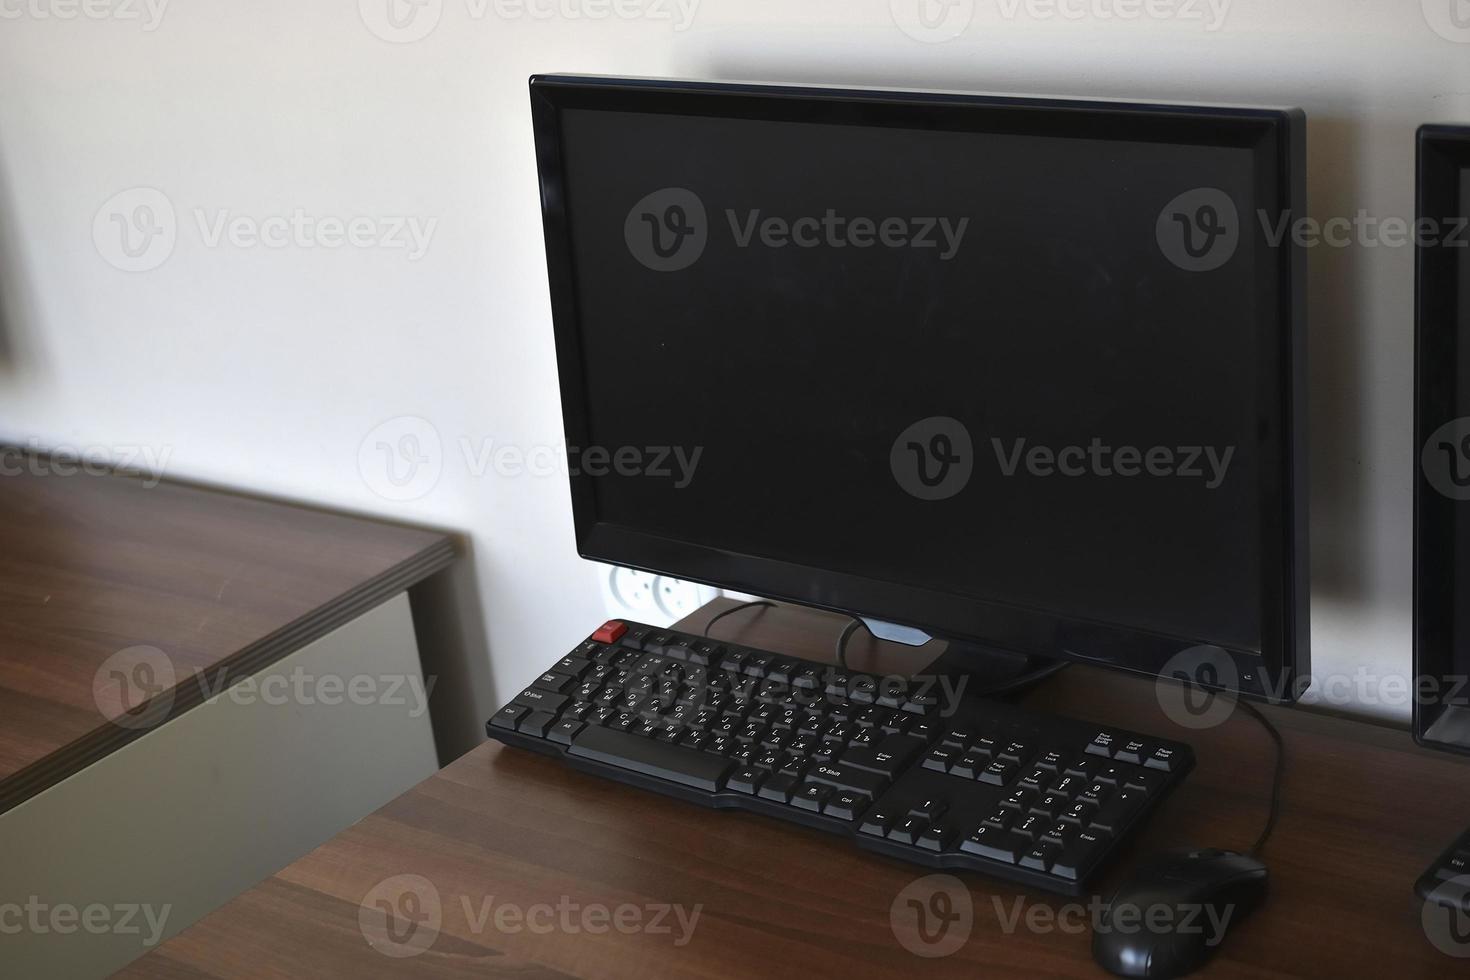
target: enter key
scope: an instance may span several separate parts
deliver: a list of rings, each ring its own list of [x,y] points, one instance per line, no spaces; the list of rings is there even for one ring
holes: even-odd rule
[[[925,741],[916,737],[900,734],[890,734],[871,746],[855,745],[848,747],[841,756],[839,761],[847,766],[885,775],[890,778],[895,778],[926,745]]]

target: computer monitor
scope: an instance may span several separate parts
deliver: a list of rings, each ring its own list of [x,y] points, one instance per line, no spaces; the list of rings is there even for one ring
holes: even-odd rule
[[[1470,476],[1470,290],[1470,126],[1422,126],[1418,134],[1416,245],[1416,487],[1415,494],[1414,647],[1416,686],[1413,723],[1416,740],[1432,748],[1470,753],[1470,656]]]
[[[583,557],[862,616],[991,649],[1101,663],[1152,675],[1202,653],[1222,663],[1203,679],[1254,695],[1290,700],[1308,667],[1301,259],[1289,222],[1302,213],[1302,115],[1296,111],[564,76],[537,76],[531,89],[576,537]]]

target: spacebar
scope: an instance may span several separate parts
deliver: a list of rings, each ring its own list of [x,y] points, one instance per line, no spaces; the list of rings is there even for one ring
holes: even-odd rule
[[[569,754],[680,783],[684,785],[711,792],[719,791],[724,776],[733,765],[729,759],[695,750],[681,748],[636,735],[590,725],[575,737],[569,749]]]

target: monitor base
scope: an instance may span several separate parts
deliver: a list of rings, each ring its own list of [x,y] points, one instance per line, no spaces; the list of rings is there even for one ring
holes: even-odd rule
[[[951,641],[943,652],[923,670],[923,674],[951,678],[954,685],[964,682],[964,689],[952,688],[965,696],[1020,697],[1051,676],[1051,672],[1041,673],[1051,667],[1058,667],[1061,662],[1054,659],[1002,650],[968,642]]]

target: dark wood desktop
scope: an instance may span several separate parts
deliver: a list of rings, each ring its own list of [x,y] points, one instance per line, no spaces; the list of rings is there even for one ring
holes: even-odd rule
[[[964,873],[974,906],[973,929],[962,949],[941,959],[920,959],[900,946],[890,926],[890,908],[903,888],[929,871],[859,851],[852,842],[754,815],[707,810],[574,771],[550,759],[488,742],[120,973],[133,978],[350,976],[356,978],[528,976],[629,977],[1098,977],[1087,931],[1029,931],[1026,912],[1045,917],[1070,901]],[[1470,808],[1470,768],[1461,760],[1418,750],[1405,731],[1300,710],[1267,708],[1290,749],[1282,819],[1263,856],[1273,875],[1268,904],[1233,932],[1202,977],[1443,977],[1463,968],[1427,939],[1413,885],[1418,874],[1462,828]],[[1171,723],[1158,706],[1152,681],[1075,665],[1028,696],[1029,706],[1190,741],[1199,765],[1100,884],[1103,894],[1141,858],[1158,849],[1194,845],[1246,849],[1265,821],[1273,755],[1267,733],[1244,713],[1215,729],[1188,732]],[[493,906],[683,903],[703,906],[689,943],[677,949],[669,934],[502,931],[472,928],[489,899]],[[423,954],[397,960],[370,949],[359,923],[360,904],[381,881],[402,874],[430,879],[442,899],[443,927]],[[728,616],[714,627],[718,637],[828,661],[843,618],[789,606]],[[853,669],[919,669],[928,655],[869,641],[860,633],[850,648]],[[680,625],[695,630],[730,601],[719,599]],[[1008,933],[1004,923],[1019,910],[1022,924]],[[549,665],[561,650],[539,653]]]

